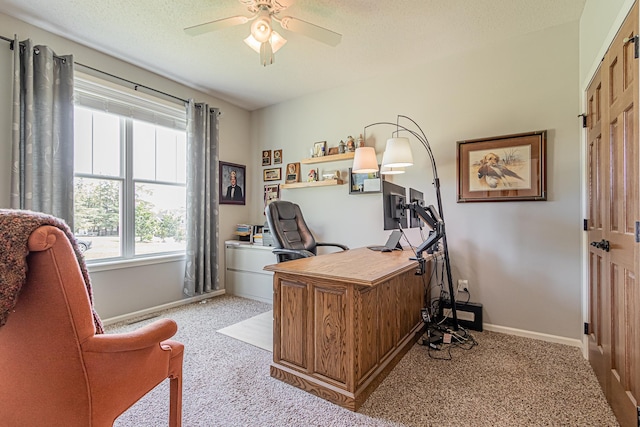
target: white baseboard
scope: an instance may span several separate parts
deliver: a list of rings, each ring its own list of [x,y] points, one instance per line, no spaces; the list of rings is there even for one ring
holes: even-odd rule
[[[580,348],[583,348],[583,344],[582,340],[558,336],[535,332],[502,326],[489,324],[484,324],[483,329],[485,330],[507,334],[540,340],[548,342],[558,343]]]
[[[222,289],[222,290],[213,291],[205,294],[187,298],[177,301],[160,305],[146,309],[102,320],[103,325],[107,326],[113,324],[129,320],[154,313],[160,311],[177,307],[189,304],[225,294],[226,290]]]

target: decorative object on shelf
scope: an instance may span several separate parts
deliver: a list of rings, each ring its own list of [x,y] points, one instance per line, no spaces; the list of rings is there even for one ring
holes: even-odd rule
[[[339,148],[337,147],[330,147],[327,152],[327,155],[335,155],[339,154]]]
[[[339,150],[339,154],[342,154],[346,152],[346,145],[344,141],[342,140],[341,140],[338,146]]]
[[[271,150],[263,150],[262,153],[262,166],[267,166],[271,165]]]
[[[347,151],[352,152],[354,152],[356,148],[355,146],[355,142],[352,136],[348,136],[346,144]]]
[[[253,21],[250,28],[250,34],[244,41],[248,46],[260,55],[260,64],[266,67],[274,63],[274,54],[288,41],[274,30],[272,20],[285,30],[298,33],[334,47],[341,42],[341,34],[305,21],[288,16],[278,16],[290,5],[285,2],[273,0],[241,0],[242,4],[246,6],[251,16],[238,15],[191,26],[184,29],[186,34],[195,36],[233,26],[244,24]]]
[[[360,148],[365,146],[365,142],[362,134],[359,135],[357,142],[357,147]]]
[[[219,161],[219,204],[228,204],[245,205],[245,200],[246,188],[245,184],[246,180],[246,167],[243,165]]]
[[[277,164],[281,164],[282,162],[282,149],[278,149],[280,150],[274,150],[273,155],[273,161],[274,165]]]
[[[281,168],[269,168],[263,170],[263,180],[266,181],[277,181],[281,179]]]
[[[309,182],[313,182],[318,181],[318,173],[317,169],[311,169],[308,174],[308,178],[307,181]]]
[[[392,137],[387,142],[382,165],[390,168],[413,166],[413,159],[408,137],[399,137],[400,132],[405,132],[419,141],[426,151],[430,160],[436,195],[437,207],[429,206],[425,208],[416,203],[398,205],[395,209],[403,211],[409,209],[412,215],[418,215],[433,231],[426,240],[415,249],[415,260],[419,263],[418,273],[425,274],[426,270],[425,260],[423,254],[441,241],[451,306],[452,327],[455,331],[459,330],[456,303],[446,234],[440,185],[435,159],[426,135],[421,128],[413,119],[403,115],[397,115],[396,123],[388,122],[378,122],[370,124],[364,127],[364,134],[366,140],[366,129],[373,126],[382,125],[394,126],[396,130],[392,133]],[[409,122],[407,126],[400,124],[401,118]]]
[[[265,207],[274,200],[278,200],[280,196],[280,184],[264,184],[264,207]]]
[[[287,166],[286,171],[285,182],[288,183],[292,183],[299,182],[300,180],[300,163],[289,163]]]
[[[378,193],[382,192],[382,186],[380,173],[378,171],[366,173],[354,173],[352,168],[349,168],[349,194],[355,194]]]
[[[313,153],[314,153],[313,157],[321,157],[325,155],[326,147],[326,141],[320,141],[322,142],[318,142],[314,143]]]
[[[513,201],[546,201],[546,131],[540,131],[472,140],[458,141],[458,156],[457,169],[458,185],[457,202]]]

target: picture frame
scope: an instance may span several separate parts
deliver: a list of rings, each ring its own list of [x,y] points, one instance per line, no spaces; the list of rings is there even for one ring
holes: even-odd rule
[[[457,202],[534,201],[543,201],[547,200],[546,181],[546,130],[470,140],[457,141]]]
[[[278,149],[280,150],[274,150],[273,153],[273,164],[282,164],[282,149]]]
[[[264,204],[265,210],[269,203],[280,198],[280,184],[264,184]]]
[[[314,152],[314,157],[321,157],[325,155],[326,151],[326,141],[322,141],[314,143],[313,154]]]
[[[349,168],[349,194],[359,194],[378,193],[382,192],[382,177],[380,173],[380,164],[378,172],[366,173],[353,173],[351,168]]]
[[[263,150],[262,153],[262,166],[267,166],[271,165],[271,150]]]
[[[327,152],[327,155],[335,155],[339,154],[339,147],[330,147]]]
[[[263,181],[276,181],[281,180],[281,168],[268,168],[263,170]]]
[[[288,163],[286,169],[285,183],[293,183],[300,182],[300,163]]]
[[[219,204],[245,205],[246,199],[246,166],[238,164],[219,161]]]

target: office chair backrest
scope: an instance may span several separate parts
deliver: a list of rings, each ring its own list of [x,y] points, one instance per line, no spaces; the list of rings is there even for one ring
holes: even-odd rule
[[[315,255],[317,252],[316,242],[305,221],[298,205],[288,201],[277,200],[270,203],[267,207],[265,212],[273,238],[275,248],[295,249],[298,250],[302,249],[311,252]],[[289,259],[301,258],[299,256],[291,255]]]

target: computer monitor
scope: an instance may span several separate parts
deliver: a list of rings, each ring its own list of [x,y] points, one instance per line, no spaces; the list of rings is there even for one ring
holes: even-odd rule
[[[383,196],[383,208],[384,230],[390,230],[407,227],[407,220],[406,211],[404,207],[406,203],[406,189],[403,187],[387,181],[382,181],[383,186],[382,190]]]
[[[425,205],[423,193],[415,189],[411,188],[409,190],[409,204],[415,203],[423,207],[424,209]],[[409,214],[409,224],[410,228],[416,228],[423,227],[424,223],[414,210]]]

